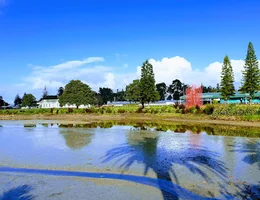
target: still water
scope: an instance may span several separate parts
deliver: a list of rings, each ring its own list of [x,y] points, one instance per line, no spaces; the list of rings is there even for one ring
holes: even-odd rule
[[[146,186],[157,188],[162,199],[230,199],[234,197],[238,199],[252,199],[259,195],[260,169],[260,148],[259,129],[241,127],[193,125],[185,124],[144,124],[136,123],[129,125],[125,123],[106,123],[84,124],[79,125],[56,123],[47,121],[43,122],[34,122],[30,124],[20,121],[0,121],[0,174],[5,194],[7,188],[6,184],[10,184],[10,176],[16,177],[20,174],[29,174],[31,179],[38,180],[40,175],[50,175],[60,177],[77,177],[105,179],[116,181],[125,181],[140,184],[140,188]],[[27,184],[25,180],[21,179],[23,185]],[[157,194],[153,194],[154,199],[158,199]],[[129,185],[127,190],[132,189]]]

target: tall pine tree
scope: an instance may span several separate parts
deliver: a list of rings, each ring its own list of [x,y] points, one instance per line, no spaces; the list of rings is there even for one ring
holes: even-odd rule
[[[229,59],[228,56],[225,56],[222,67],[221,78],[220,89],[221,95],[226,102],[230,97],[230,96],[234,95],[234,75],[232,67]]]
[[[140,89],[140,103],[141,103],[143,108],[144,108],[144,104],[145,102],[149,103],[150,102],[159,100],[160,96],[158,92],[156,90],[155,80],[153,70],[153,66],[146,60],[143,64],[141,70]]]
[[[242,85],[240,89],[241,92],[244,93],[249,93],[249,101],[251,102],[252,98],[253,100],[254,95],[260,88],[260,72],[257,57],[256,57],[253,45],[250,41],[248,46],[247,53],[247,54],[245,62],[242,80]]]
[[[46,98],[48,94],[47,87],[45,85],[43,92],[42,98]]]

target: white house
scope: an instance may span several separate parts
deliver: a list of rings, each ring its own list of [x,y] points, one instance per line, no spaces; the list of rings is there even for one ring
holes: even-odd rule
[[[59,101],[58,96],[54,95],[49,95],[44,98],[40,99],[38,103],[37,103],[39,108],[76,108],[76,105],[68,105],[66,104],[65,106],[61,107]],[[88,108],[92,105],[80,105],[79,108]]]

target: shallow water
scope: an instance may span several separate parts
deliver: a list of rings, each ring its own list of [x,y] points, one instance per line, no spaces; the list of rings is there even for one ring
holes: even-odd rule
[[[24,125],[24,122],[0,121],[0,136],[0,174],[15,176],[21,173],[33,175],[32,179],[38,179],[35,174],[44,175],[50,175],[60,177],[65,176],[108,179],[126,181],[153,187],[159,190],[163,199],[199,199],[216,197],[222,199],[229,199],[231,195],[241,199],[250,198],[248,186],[258,192],[260,177],[260,140],[257,136],[259,131],[254,128],[253,133],[249,138],[251,129],[217,126],[212,127],[177,124],[164,125],[156,124],[135,124],[131,126],[127,126],[108,124],[63,125],[49,122],[33,123]],[[0,182],[0,184],[7,184],[7,182]]]

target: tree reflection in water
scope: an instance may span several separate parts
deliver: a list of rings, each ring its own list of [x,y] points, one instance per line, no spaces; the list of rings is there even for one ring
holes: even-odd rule
[[[260,171],[260,142],[253,141],[249,141],[245,143],[238,147],[233,145],[232,147],[234,148],[234,149],[230,151],[244,153],[245,155],[243,159],[244,162],[251,165],[257,164]]]
[[[70,148],[76,150],[82,149],[83,148],[90,144],[91,140],[92,140],[93,134],[86,132],[86,130],[74,129],[61,129],[60,132],[60,134],[62,134],[66,142],[66,145]]]
[[[144,165],[144,170],[143,174],[147,175],[148,170],[153,170],[159,180],[167,180],[171,182],[172,193],[166,192],[162,189],[164,186],[160,184],[161,191],[164,199],[179,199],[179,195],[177,187],[173,182],[179,183],[178,176],[174,170],[174,166],[177,164],[187,169],[191,172],[200,176],[208,182],[212,181],[211,177],[206,172],[210,172],[224,181],[226,176],[227,170],[223,162],[219,160],[219,155],[202,147],[193,145],[185,145],[183,149],[182,147],[176,148],[171,148],[171,143],[168,143],[158,146],[159,138],[155,131],[154,133],[143,131],[128,134],[128,143],[114,148],[108,151],[105,156],[103,162],[110,162],[112,161],[120,167],[127,170],[136,162]],[[172,181],[171,176],[174,177]],[[200,198],[203,199],[202,195]],[[190,198],[186,196],[185,198]]]

